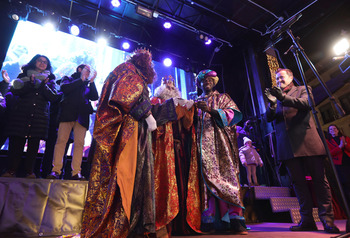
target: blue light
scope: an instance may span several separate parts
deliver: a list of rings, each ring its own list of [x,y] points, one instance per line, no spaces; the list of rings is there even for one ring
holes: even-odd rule
[[[210,45],[212,43],[211,39],[209,39],[206,41],[205,42],[206,45]]]
[[[124,50],[128,50],[130,48],[130,44],[128,42],[124,42],[122,43],[122,47]]]
[[[170,29],[172,25],[171,24],[170,22],[165,22],[163,25],[164,28],[166,29]]]
[[[69,27],[70,34],[71,33],[73,35],[78,36],[80,34],[80,30],[78,26],[73,24]]]
[[[119,7],[121,3],[120,4],[120,0],[112,0],[111,3],[113,7]]]
[[[165,58],[163,61],[164,66],[169,67],[172,65],[172,60],[169,58]]]

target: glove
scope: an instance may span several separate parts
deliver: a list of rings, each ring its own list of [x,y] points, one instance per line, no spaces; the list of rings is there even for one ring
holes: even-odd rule
[[[151,131],[153,131],[157,129],[157,124],[155,119],[151,113],[145,120],[146,120],[148,126],[148,130]]]
[[[271,88],[270,91],[271,95],[275,96],[278,99],[276,100],[283,101],[285,97],[285,95],[282,90],[281,88],[275,86]]]
[[[192,100],[186,100],[184,107],[185,105],[187,109],[188,110],[194,105],[194,101]]]
[[[265,89],[265,95],[269,102],[269,103],[273,105],[277,103],[277,98],[275,96],[271,95],[270,89],[266,88],[268,89]]]

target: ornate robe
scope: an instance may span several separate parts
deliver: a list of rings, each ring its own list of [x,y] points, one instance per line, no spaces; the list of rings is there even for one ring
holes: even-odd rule
[[[147,234],[155,232],[154,176],[153,171],[153,157],[151,143],[151,134],[147,129],[147,124],[144,119],[152,108],[149,97],[148,89],[143,76],[132,63],[123,63],[112,71],[105,82],[99,103],[94,130],[94,137],[96,141],[96,147],[90,177],[88,193],[84,210],[81,237],[124,237]]]
[[[155,174],[156,221],[156,229],[158,230],[167,225],[175,219],[175,223],[173,225],[175,233],[188,233],[188,226],[195,231],[199,232],[200,228],[200,218],[201,214],[200,207],[199,178],[195,133],[193,123],[194,107],[189,110],[181,106],[176,106],[176,117],[173,121],[162,124],[157,123],[158,127],[153,133],[153,149],[155,157],[155,164],[154,168]],[[152,98],[152,104],[157,105],[164,103],[165,101],[159,98]]]
[[[198,98],[205,100],[208,106],[218,111],[220,115],[220,120],[214,118],[208,113],[198,110],[198,124],[197,131],[198,145],[201,164],[200,163],[203,182],[203,188],[204,192],[203,197],[204,207],[208,208],[208,200],[211,195],[231,205],[242,207],[242,203],[240,197],[240,185],[238,176],[239,170],[239,157],[237,145],[236,124],[242,119],[242,115],[233,100],[226,94],[219,94],[216,90],[212,94],[204,98]]]

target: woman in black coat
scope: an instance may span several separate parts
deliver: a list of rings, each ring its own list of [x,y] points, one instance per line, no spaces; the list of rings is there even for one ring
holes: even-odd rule
[[[17,79],[13,80],[10,92],[14,95],[13,104],[9,114],[8,134],[9,136],[9,167],[7,171],[3,176],[6,177],[14,177],[19,166],[25,145],[27,141],[27,155],[24,164],[27,178],[37,178],[33,172],[36,158],[38,152],[40,141],[47,139],[49,116],[49,101],[54,101],[59,98],[54,89],[54,81],[55,77],[51,72],[51,64],[49,60],[46,56],[38,54],[32,58],[30,62],[22,67],[22,72]]]

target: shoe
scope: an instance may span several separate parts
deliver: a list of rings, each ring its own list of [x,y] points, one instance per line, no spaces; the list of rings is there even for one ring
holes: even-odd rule
[[[333,222],[322,222],[323,224],[324,230],[325,232],[335,234],[340,233],[340,231],[338,227],[336,226],[335,225]]]
[[[245,224],[244,220],[234,219],[230,219],[230,227],[232,232],[236,235],[248,235],[248,231],[246,227],[245,228]]]
[[[79,173],[71,177],[71,180],[75,180],[86,181],[86,178]]]
[[[33,173],[29,173],[31,174],[27,174],[25,178],[32,179],[36,179],[37,178],[35,174]]]
[[[307,222],[300,222],[298,225],[292,226],[288,229],[291,231],[317,231],[318,229],[315,223],[316,222],[305,223]]]
[[[47,176],[46,179],[59,179],[60,174],[57,172],[53,171],[50,173],[51,174]]]
[[[15,173],[11,171],[9,171],[5,172],[5,173],[0,176],[2,177],[9,177],[7,178],[15,177]]]

